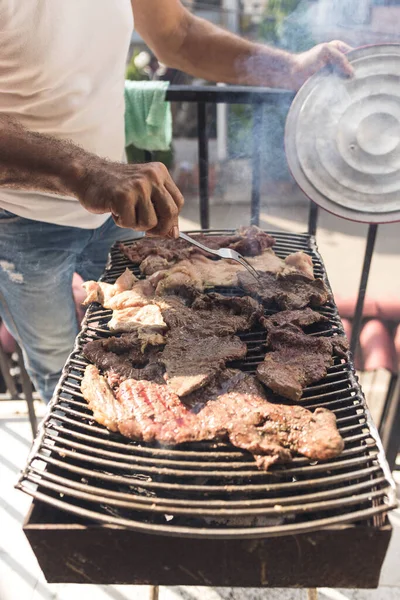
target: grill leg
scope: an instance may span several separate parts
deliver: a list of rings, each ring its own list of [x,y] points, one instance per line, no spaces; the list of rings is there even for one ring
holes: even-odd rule
[[[150,595],[150,600],[159,600],[159,586],[151,586]]]
[[[395,467],[397,455],[400,449],[400,381],[398,377],[395,388],[392,395],[390,405],[387,411],[385,426],[382,431],[382,441],[388,463],[392,472]]]
[[[393,396],[399,376],[400,375],[392,373],[391,376],[383,408],[378,430],[381,437],[383,433],[390,408]]]
[[[18,344],[16,348],[17,351],[20,370],[21,381],[23,393],[27,404],[30,424],[32,432],[33,437],[35,437],[37,429],[37,422],[34,405],[34,401],[32,391],[32,384],[28,374],[25,368],[21,349]]]
[[[318,600],[318,592],[316,588],[311,588],[307,590],[308,594],[308,600]]]
[[[359,341],[359,337],[361,328],[364,303],[371,264],[375,243],[378,226],[377,224],[371,224],[369,227],[368,232],[366,248],[358,296],[352,327],[352,333],[350,345],[350,350],[354,360]]]
[[[312,201],[310,201],[309,213],[308,222],[308,231],[309,235],[314,236],[316,235],[317,228],[318,214],[318,206]]]

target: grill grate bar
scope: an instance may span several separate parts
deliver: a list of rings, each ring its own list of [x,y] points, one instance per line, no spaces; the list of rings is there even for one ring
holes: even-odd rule
[[[44,474],[39,470],[31,467],[28,476],[29,481],[34,477],[43,477],[47,480],[72,488],[86,492],[91,491],[95,494],[105,494],[113,498],[140,503],[147,507],[146,510],[151,510],[154,503],[162,504],[167,512],[175,505],[179,507],[203,508],[205,504],[213,509],[258,508],[280,505],[285,506],[298,503],[313,502],[320,502],[324,500],[331,500],[344,497],[375,488],[378,488],[385,483],[384,477],[378,478],[374,481],[369,480],[346,486],[320,492],[286,497],[279,497],[258,499],[236,500],[226,501],[207,499],[206,502],[198,500],[161,498],[149,497],[126,493],[103,487],[101,489],[93,485],[85,484],[48,472]]]
[[[110,513],[105,514],[66,502],[62,501],[44,493],[31,490],[24,485],[20,487],[33,497],[60,509],[87,519],[125,527],[129,529],[162,535],[172,535],[182,537],[196,537],[196,527],[166,525],[135,521],[119,517],[113,517]],[[239,537],[243,539],[253,539],[289,535],[293,529],[293,524],[264,527],[234,528],[225,527],[220,529],[201,527],[201,537],[206,538],[231,539]],[[381,504],[370,508],[362,509],[327,518],[317,519],[312,522],[307,521],[296,524],[296,533],[306,533],[317,529],[366,520],[379,514],[386,513],[388,509],[386,505]]]

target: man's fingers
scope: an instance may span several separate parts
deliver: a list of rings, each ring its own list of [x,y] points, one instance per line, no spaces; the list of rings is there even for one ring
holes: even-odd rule
[[[178,212],[180,212],[184,204],[184,198],[182,194],[172,179],[169,179],[164,182],[164,185],[167,190],[171,196],[178,209]]]
[[[327,52],[328,63],[338,68],[339,72],[350,77],[355,73],[352,67],[344,53],[332,45],[327,45],[325,52]]]
[[[137,229],[136,223],[137,223],[136,207],[136,203],[134,198],[128,195],[123,195],[114,202],[112,206],[111,213],[116,224],[120,227]]]
[[[338,49],[340,52],[345,53],[349,52],[350,51],[354,49],[351,46],[344,42],[340,40],[334,40],[328,43]]]
[[[147,197],[141,197],[136,204],[136,212],[137,226],[134,228],[142,231],[149,231],[156,227],[158,223],[158,218],[150,197],[146,196]]]
[[[157,225],[147,232],[152,235],[167,236],[171,232],[174,227],[177,227],[179,210],[173,198],[166,188],[159,190],[154,190],[152,194],[152,201],[158,220]]]

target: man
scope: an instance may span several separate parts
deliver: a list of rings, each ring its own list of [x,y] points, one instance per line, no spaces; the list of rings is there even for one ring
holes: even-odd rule
[[[298,89],[307,78],[326,64],[334,65],[344,74],[351,75],[351,68],[344,55],[349,48],[341,42],[320,45],[303,54],[293,55],[246,41],[191,15],[178,0],[85,0],[42,0],[38,2],[3,0],[0,9],[0,246],[0,315],[23,349],[28,371],[43,400],[50,399],[77,332],[76,314],[71,291],[72,275],[76,271],[85,279],[97,279],[103,268],[110,245],[116,240],[132,236],[132,230],[163,236],[178,236],[178,216],[184,200],[165,167],[161,164],[127,165],[121,163],[124,151],[123,95],[125,63],[134,21],[136,29],[161,62],[195,76],[228,83],[258,85]]]

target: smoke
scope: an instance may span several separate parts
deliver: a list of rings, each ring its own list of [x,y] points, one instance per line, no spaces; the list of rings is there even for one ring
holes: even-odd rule
[[[295,10],[285,18],[278,30],[278,45],[292,52],[301,52],[319,43],[336,39],[340,39],[354,47],[365,45],[400,41],[400,32],[398,25],[400,18],[400,6],[386,6],[378,0],[321,0],[317,2],[308,0],[300,0]],[[259,128],[256,143],[261,156],[262,177],[266,183],[262,199],[267,204],[275,199],[267,196],[270,183],[292,180],[287,165],[283,142],[285,123],[290,103],[283,97],[275,106],[266,106],[264,111],[263,126]],[[253,133],[251,123],[251,108],[234,107],[229,110],[229,155],[237,161],[234,175],[230,174],[230,184],[225,191],[225,204],[236,201],[230,199],[232,187],[234,190],[232,196],[242,195],[244,201],[248,201],[251,185],[251,170],[240,165],[238,161],[247,157],[250,162],[253,143]],[[339,104],[346,103],[346,98],[341,96],[344,92],[339,80],[335,86],[331,86],[329,92]],[[256,73],[259,66],[250,60],[246,66],[249,74]],[[293,203],[299,200],[297,193]],[[331,103],[324,98],[328,107]],[[247,211],[244,215],[247,221]]]

